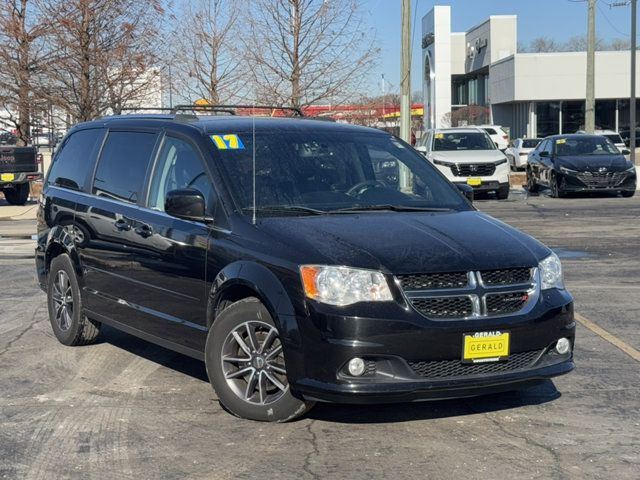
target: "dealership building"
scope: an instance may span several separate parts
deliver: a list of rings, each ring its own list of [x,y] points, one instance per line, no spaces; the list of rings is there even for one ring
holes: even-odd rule
[[[584,127],[586,87],[586,52],[522,53],[517,52],[517,17],[513,15],[492,16],[466,32],[451,32],[451,8],[447,6],[435,6],[422,20],[422,35],[423,83],[425,104],[424,121],[426,127],[440,127],[488,123],[509,127],[512,137],[540,137],[560,133],[572,133]],[[618,131],[629,130],[630,55],[628,51],[600,51],[595,53],[595,106],[596,128],[609,129]],[[636,117],[640,119],[640,101]],[[636,78],[640,78],[640,62]],[[635,87],[640,92],[640,83]]]

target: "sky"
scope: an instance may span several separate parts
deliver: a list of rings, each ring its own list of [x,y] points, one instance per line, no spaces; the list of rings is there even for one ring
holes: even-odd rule
[[[573,36],[586,34],[587,20],[587,3],[579,0],[457,0],[443,1],[423,0],[411,0],[412,14],[412,72],[411,91],[418,91],[422,90],[421,79],[421,19],[435,5],[451,5],[452,31],[464,32],[485,20],[491,15],[514,14],[518,16],[518,42],[527,45],[536,37],[548,37],[562,43]],[[376,31],[376,41],[381,51],[380,63],[371,73],[369,80],[369,90],[371,95],[381,94],[381,75],[385,74],[386,90],[399,92],[401,21],[401,0],[364,0],[362,6],[363,19],[366,25]],[[612,8],[608,5],[621,0],[597,0],[596,17],[596,35],[606,41],[618,38],[630,39],[630,6]]]

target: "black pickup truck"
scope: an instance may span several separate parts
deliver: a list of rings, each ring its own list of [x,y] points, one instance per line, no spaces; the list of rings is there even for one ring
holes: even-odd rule
[[[10,204],[17,205],[24,205],[28,200],[30,189],[30,182],[41,178],[42,174],[39,170],[39,156],[35,147],[0,146],[0,189],[4,194],[5,198]]]

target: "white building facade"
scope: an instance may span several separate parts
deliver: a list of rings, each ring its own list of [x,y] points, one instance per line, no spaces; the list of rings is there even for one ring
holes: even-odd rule
[[[435,6],[422,20],[422,49],[425,108],[425,126],[440,127],[492,123],[509,127],[512,137],[540,137],[560,133],[572,133],[583,128],[586,90],[586,52],[534,53],[517,53],[517,17],[513,15],[492,16],[466,32],[451,32],[451,8],[447,6]],[[596,128],[620,131],[629,130],[630,51],[597,51],[595,64]],[[640,101],[636,117],[640,119]],[[640,60],[636,77],[640,77]],[[640,91],[640,82],[635,88]]]

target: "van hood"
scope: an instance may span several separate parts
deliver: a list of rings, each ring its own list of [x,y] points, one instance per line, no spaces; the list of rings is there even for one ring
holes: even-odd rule
[[[631,167],[629,163],[621,153],[620,155],[599,155],[577,156],[565,156],[557,157],[558,166],[561,166],[572,170],[581,171],[597,171],[601,168],[605,168],[609,171],[624,171]]]
[[[504,154],[499,150],[461,150],[459,151],[433,151],[431,155],[432,159],[437,160],[441,160],[456,163],[492,163],[506,158]]]
[[[551,253],[549,249],[531,237],[485,214],[475,211],[447,213],[379,212],[362,214],[326,215],[309,217],[265,218],[258,223],[260,229],[287,250],[287,258],[299,264],[317,264],[340,265],[373,269],[395,274],[464,271],[529,266],[537,266],[538,262]]]

